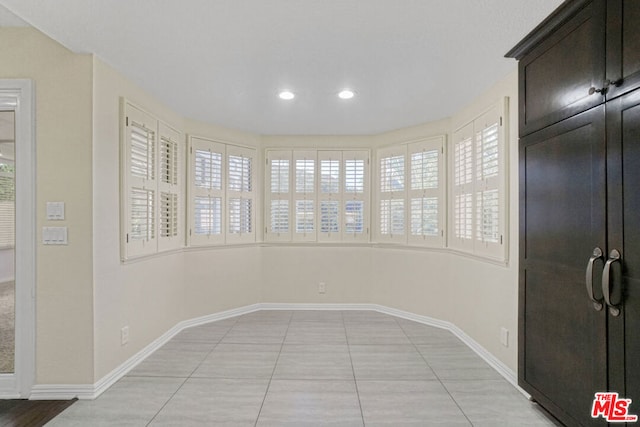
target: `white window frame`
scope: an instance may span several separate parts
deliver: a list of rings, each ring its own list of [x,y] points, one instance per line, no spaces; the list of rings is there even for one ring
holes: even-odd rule
[[[184,178],[185,174],[184,167],[184,150],[183,135],[177,130],[159,121],[159,148],[158,157],[160,163],[164,160],[168,177],[163,176],[163,165],[159,163],[158,174],[158,206],[160,210],[158,217],[159,221],[158,240],[158,251],[161,252],[180,248],[184,246],[185,239],[184,210]],[[169,206],[162,205],[164,201],[163,194],[170,197]],[[164,143],[169,151],[163,157]],[[168,224],[165,231],[165,216]],[[166,209],[170,210],[162,213]]]
[[[252,243],[256,241],[256,211],[258,207],[256,206],[257,167],[256,150],[238,146],[227,144],[226,149],[226,167],[225,171],[226,185],[226,226],[225,230],[226,236],[226,243],[231,244],[237,244]],[[248,224],[243,224],[240,218],[240,231],[234,233],[230,228],[232,223],[231,218],[231,200],[240,200],[241,212],[240,216],[242,217],[242,204],[248,202],[249,210]],[[241,173],[242,189],[237,191],[230,188],[230,173],[229,169],[231,166],[230,157],[233,156],[242,159],[243,169]],[[248,172],[244,167],[248,167]]]
[[[202,246],[219,245],[225,243],[226,209],[225,197],[226,181],[226,145],[222,143],[212,140],[195,136],[189,136],[189,156],[188,207],[188,225],[189,229],[188,234],[188,242],[189,246]],[[204,156],[209,155],[211,159],[218,156],[220,160],[219,169],[219,187],[195,186],[197,166],[196,164],[199,152],[204,152]],[[219,202],[218,218],[210,217],[211,224],[219,221],[219,231],[210,233],[198,233],[195,217],[196,213],[196,199],[204,199],[209,201],[218,200]],[[214,171],[209,171],[212,175]],[[214,178],[211,177],[212,183]]]
[[[369,219],[370,151],[359,149],[293,149],[267,149],[265,154],[266,160],[265,209],[265,240],[269,242],[313,242],[324,243],[369,242]],[[297,162],[303,160],[314,160],[314,192],[299,192],[296,187],[297,181],[296,170]],[[314,228],[313,232],[296,232],[296,203],[301,202],[313,202],[313,218]],[[363,162],[363,179],[361,192],[348,192],[346,184],[345,167],[347,161],[359,161]],[[349,217],[345,209],[346,203],[352,201],[360,201],[364,204],[362,219],[362,233],[346,232],[345,225]],[[274,161],[288,161],[289,166],[288,173],[289,179],[287,183],[288,192],[272,192],[272,167]],[[334,192],[327,193],[322,191],[322,179],[321,170],[323,162],[330,161],[338,162],[339,176]],[[337,221],[338,230],[329,232],[322,232],[321,226],[322,216],[321,208],[322,203],[338,203]],[[286,231],[274,232],[272,225],[272,206],[274,202],[288,203],[287,213],[289,226]]]
[[[342,153],[342,176],[341,183],[342,201],[341,205],[342,225],[342,241],[347,242],[365,242],[370,240],[370,209],[369,199],[370,191],[370,152],[365,150],[344,150]],[[363,170],[363,174],[362,191],[350,191],[347,182],[347,162],[362,162]],[[359,202],[363,203],[361,232],[349,232],[346,226],[349,219],[349,215],[347,211],[347,204],[350,202],[355,203]]]
[[[126,260],[181,248],[184,246],[184,192],[183,188],[184,162],[184,137],[180,131],[156,118],[153,114],[123,98],[121,98],[121,169],[120,174],[121,192],[120,214],[121,218],[121,260]],[[175,179],[170,183],[161,183],[160,174],[160,141],[164,138],[171,141],[175,146],[175,159],[171,159],[171,167],[175,169]],[[151,201],[146,212],[147,218],[146,225],[147,231],[145,237],[135,236],[135,225],[132,218],[134,208],[132,198],[134,193],[141,197],[145,192],[147,199]],[[170,195],[177,205],[172,209],[170,221],[174,222],[175,233],[162,237],[161,230],[160,206],[162,193]],[[133,139],[133,129],[143,130],[153,138],[139,137],[136,144],[138,148],[143,147],[146,151],[146,164],[134,162],[132,153]],[[135,166],[137,173],[131,171]]]
[[[445,136],[440,136],[407,144],[407,209],[407,234],[408,244],[431,247],[444,247],[445,240],[446,218],[446,185]],[[434,188],[425,188],[413,189],[412,165],[414,155],[420,153],[431,153],[437,155],[437,186]],[[413,201],[418,199],[422,200],[426,198],[437,199],[437,212],[436,216],[437,222],[435,233],[414,233],[412,220],[413,210]]]
[[[290,177],[291,181],[291,194],[292,194],[290,223],[291,229],[291,240],[297,242],[313,242],[317,240],[319,225],[319,215],[316,201],[319,187],[318,160],[318,153],[314,150],[294,150],[292,153],[292,160]],[[304,210],[304,217],[305,221],[309,221],[309,216],[312,223],[312,231],[304,227],[300,232],[298,228],[298,207],[300,203],[312,209],[311,215]],[[304,172],[302,183],[299,180],[298,166],[307,166],[311,162],[313,165],[313,180],[311,186],[306,182],[307,178],[306,167]],[[272,181],[268,181],[269,186]]]
[[[213,246],[229,244],[246,244],[255,243],[256,236],[257,184],[257,149],[215,140],[195,135],[188,135],[189,145],[189,178],[187,187],[188,207],[188,245],[193,247],[204,246]],[[219,218],[212,218],[212,222],[219,221],[219,232],[213,233],[197,233],[195,216],[196,212],[196,198],[201,198],[219,201]],[[219,172],[219,186],[209,187],[195,186],[197,167],[196,163],[198,152],[205,152],[210,154],[212,159],[216,157],[220,159]],[[251,209],[249,219],[249,225],[250,231],[234,232],[229,231],[230,217],[230,199],[250,200]],[[245,183],[249,186],[239,191],[233,191],[229,189],[229,156],[240,157],[250,163],[250,172],[249,177],[243,174],[241,179],[249,180]],[[211,176],[212,183],[215,178]]]
[[[507,126],[508,98],[504,97],[481,114],[454,131],[450,149],[451,155],[449,160],[450,174],[449,221],[451,225],[449,229],[449,249],[496,261],[506,262],[508,254],[508,187],[507,182],[508,159]],[[497,128],[497,167],[492,167],[496,172],[487,177],[481,176],[483,168],[481,149],[484,135],[493,128]],[[471,152],[471,167],[465,171],[460,168],[460,158],[455,155],[465,143]],[[497,192],[497,208],[490,207],[482,209],[480,195],[484,192]],[[480,225],[486,215],[493,217],[488,223],[492,233],[482,233]],[[460,208],[462,203],[468,210],[464,213]],[[461,179],[462,174],[468,178]]]
[[[446,136],[440,135],[401,143],[390,146],[379,148],[377,152],[376,199],[377,231],[376,235],[378,242],[414,246],[441,248],[445,246],[446,212],[446,171],[445,150]],[[432,151],[437,152],[438,183],[437,188],[421,189],[412,189],[412,179],[411,170],[413,154]],[[437,235],[416,234],[412,232],[412,199],[437,197],[437,211],[438,231]],[[399,157],[403,160],[403,188],[394,190],[385,171],[392,159],[397,162]],[[400,202],[404,208],[401,217],[402,225],[402,232],[394,232],[391,204]]]
[[[265,190],[266,194],[265,199],[265,239],[274,242],[289,242],[292,238],[294,223],[292,203],[292,189],[295,179],[295,173],[292,164],[293,163],[292,150],[268,150],[266,153],[266,177]],[[278,204],[286,204],[286,210],[282,211],[279,215],[286,215],[287,229],[273,228],[274,222],[272,204]],[[277,164],[284,165],[286,161],[286,169],[287,173],[285,178],[279,172],[277,177],[272,176],[272,169],[275,162],[280,162]],[[288,191],[272,191],[272,180],[278,181],[278,190],[285,189]],[[284,178],[287,182],[281,182]]]

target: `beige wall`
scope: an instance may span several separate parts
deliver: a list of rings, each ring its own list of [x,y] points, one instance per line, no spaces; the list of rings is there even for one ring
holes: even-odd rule
[[[119,185],[120,173],[120,97],[124,97],[135,104],[148,110],[161,120],[179,129],[183,128],[183,119],[152,98],[99,59],[94,59],[93,134],[94,147],[93,158],[94,225],[93,229],[94,265],[94,324],[95,368],[94,381],[98,380],[172,327],[184,318],[184,289],[183,284],[184,257],[182,252],[123,264],[120,260],[120,189]],[[130,342],[122,347],[120,332],[123,326],[129,326]]]
[[[517,89],[517,71],[514,71],[453,116],[449,122],[440,122],[381,135],[377,139],[398,141],[415,139],[420,133],[429,134],[441,133],[448,123],[449,140],[453,131],[482,113],[505,96],[509,96],[510,108],[508,125],[509,161],[509,262],[508,266],[493,264],[453,253],[443,253],[431,251],[414,251],[391,249],[379,250],[374,253],[374,288],[372,302],[452,322],[493,354],[515,372],[517,367],[518,226],[518,222]],[[500,345],[500,327],[508,328],[510,334],[509,347]]]
[[[37,320],[36,353],[36,382],[40,384],[57,383],[69,384],[93,382],[92,202],[92,60],[90,56],[74,54],[35,30],[28,28],[0,28],[0,78],[28,78],[34,81],[36,103],[37,219],[37,272],[36,316]],[[68,227],[68,246],[45,246],[41,244],[41,228],[46,225]],[[45,201],[64,201],[66,205],[66,220],[53,222],[45,221]]]
[[[269,246],[262,248],[262,259],[263,265],[261,302],[277,303],[369,303],[372,279],[372,268],[371,249],[367,247],[353,247],[289,246]],[[326,283],[326,294],[320,294],[317,287],[320,282]]]
[[[180,321],[258,302],[259,295],[260,261],[258,248],[204,249],[165,254],[124,263],[120,261],[120,230],[119,226],[120,202],[119,174],[120,114],[120,98],[124,97],[162,120],[187,134],[199,135],[218,140],[256,147],[260,139],[254,135],[184,119],[147,94],[99,59],[94,59],[94,96],[93,109],[94,149],[93,164],[94,186],[94,257],[95,381],[100,379],[175,325]],[[129,326],[130,342],[122,346],[120,332],[123,326]]]

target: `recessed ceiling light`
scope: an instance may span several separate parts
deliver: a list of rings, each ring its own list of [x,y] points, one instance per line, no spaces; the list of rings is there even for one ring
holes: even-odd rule
[[[355,94],[352,90],[346,89],[344,89],[338,94],[339,98],[344,99],[349,99],[353,98]]]
[[[279,97],[284,100],[291,100],[295,98],[295,94],[293,92],[289,91],[283,91],[279,93]]]

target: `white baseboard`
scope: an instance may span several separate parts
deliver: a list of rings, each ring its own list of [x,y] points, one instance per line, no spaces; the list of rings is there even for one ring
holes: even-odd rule
[[[154,352],[165,344],[185,328],[196,326],[245,314],[260,310],[260,304],[246,306],[180,322],[144,348],[109,373],[94,384],[63,385],[59,384],[45,384],[35,385],[32,389],[29,399],[34,400],[67,400],[75,398],[90,400],[95,399]]]
[[[517,376],[512,370],[453,323],[376,304],[307,304],[285,303],[259,303],[187,320],[180,322],[94,384],[67,385],[63,384],[40,384],[33,387],[29,398],[33,400],[66,400],[74,398],[91,400],[96,398],[129,372],[154,352],[165,344],[183,329],[250,313],[261,310],[371,310],[450,331],[484,360],[502,376],[528,398],[530,396],[517,385]]]

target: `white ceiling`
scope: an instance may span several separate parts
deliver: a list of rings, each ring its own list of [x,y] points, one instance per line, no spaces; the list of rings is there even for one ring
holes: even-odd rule
[[[372,134],[428,122],[449,116],[516,67],[515,60],[502,58],[504,54],[560,4],[560,0],[137,0],[0,0],[13,13],[75,52],[94,53],[173,109],[186,117],[261,134]],[[335,96],[345,86],[354,89],[357,97],[347,102]],[[281,101],[276,94],[282,89],[292,90],[297,96],[292,102]]]

